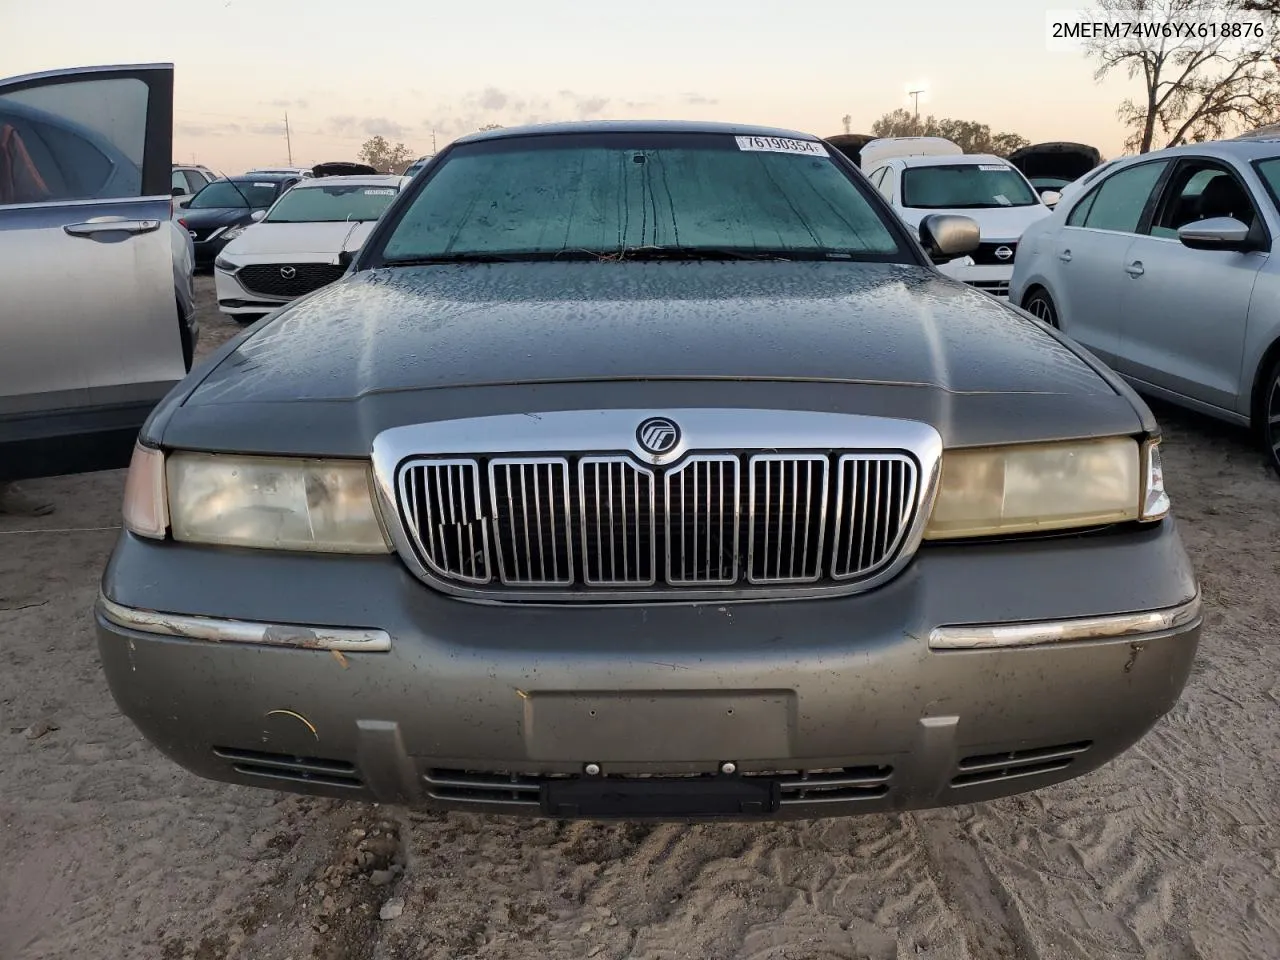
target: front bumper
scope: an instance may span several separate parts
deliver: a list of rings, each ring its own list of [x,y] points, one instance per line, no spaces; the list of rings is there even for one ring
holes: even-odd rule
[[[267,296],[250,290],[240,283],[235,274],[216,267],[214,271],[215,289],[219,310],[223,313],[231,316],[242,315],[260,315],[270,312],[290,303],[293,298]]]
[[[976,802],[1086,774],[1130,746],[1175,702],[1189,674],[1200,631],[1195,580],[1171,519],[1146,531],[1003,544],[926,546],[901,576],[873,592],[854,597],[762,603],[572,607],[473,603],[447,598],[422,585],[393,557],[319,557],[148,542],[124,533],[107,571],[96,619],[102,661],[115,699],[148,739],[185,768],[214,779],[317,794],[490,812],[645,819],[837,815]],[[974,631],[934,632],[950,625],[1056,621],[1182,607],[1162,628],[1116,636],[1105,627],[1081,638],[1020,647],[936,650],[939,636],[963,640]],[[212,619],[195,623],[231,632],[209,640],[188,621],[136,613],[155,609]],[[355,634],[287,628],[254,633],[254,623],[354,628]]]
[[[962,259],[939,265],[939,270],[947,275],[984,291],[1000,299],[1008,298],[1009,287],[1013,272],[1013,262],[1003,265],[973,264],[969,258]]]

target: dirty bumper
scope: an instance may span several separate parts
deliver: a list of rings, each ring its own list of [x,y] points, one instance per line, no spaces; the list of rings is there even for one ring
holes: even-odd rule
[[[96,615],[101,656],[114,696],[145,736],[175,761],[204,777],[302,792],[440,807],[563,817],[683,819],[821,816],[966,803],[1031,789],[1089,772],[1133,744],[1175,702],[1188,676],[1201,628],[1195,582],[1171,520],[1147,531],[1026,543],[927,547],[894,582],[863,596],[769,603],[561,607],[470,603],[439,596],[408,574],[395,559],[300,556],[147,542],[125,533],[106,574]]]

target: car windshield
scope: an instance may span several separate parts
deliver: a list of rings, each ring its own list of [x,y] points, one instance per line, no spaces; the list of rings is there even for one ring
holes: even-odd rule
[[[270,206],[275,197],[278,184],[274,182],[254,181],[250,180],[240,181],[223,180],[211,183],[201,190],[189,203],[188,209],[232,208],[245,208],[262,209]]]
[[[477,259],[820,259],[908,261],[896,234],[863,191],[816,142],[718,134],[620,134],[608,133],[493,139],[458,146],[433,164],[431,173],[384,242],[380,255],[383,263]]]
[[[399,191],[395,187],[366,184],[336,184],[328,182],[322,185],[295,188],[285,195],[266,217],[266,222],[286,223],[311,222],[373,221],[378,219]]]
[[[1017,171],[1002,163],[967,163],[909,167],[904,171],[902,185],[902,204],[908,208],[939,209],[991,208],[1034,205],[1040,202],[1032,189]]]
[[[1274,203],[1280,208],[1280,156],[1257,161],[1255,165],[1257,171],[1265,183]]]

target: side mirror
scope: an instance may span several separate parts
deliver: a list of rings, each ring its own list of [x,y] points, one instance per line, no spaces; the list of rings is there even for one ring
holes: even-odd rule
[[[341,251],[338,257],[338,263],[344,270],[349,269],[353,261],[357,251],[348,249]]]
[[[1061,192],[1054,190],[1046,190],[1041,193],[1040,196],[1045,205],[1051,208],[1056,206],[1060,201],[1062,197]]]
[[[251,214],[250,218],[254,223],[262,221],[266,215],[266,210],[254,210]]]
[[[956,215],[936,214],[925,217],[919,227],[919,239],[934,263],[945,263],[967,255],[978,249],[980,242],[980,229],[978,223],[970,217]]]
[[[1220,217],[1207,219],[1183,225],[1178,231],[1178,239],[1183,245],[1192,249],[1203,250],[1243,251],[1251,248],[1249,227],[1242,222],[1230,217]]]
[[[180,202],[178,205],[180,208],[185,209],[189,207],[191,200],[187,199]]]
[[[171,196],[176,197],[180,196],[184,196],[187,194],[187,190],[185,188],[177,186],[173,186],[171,189]]]

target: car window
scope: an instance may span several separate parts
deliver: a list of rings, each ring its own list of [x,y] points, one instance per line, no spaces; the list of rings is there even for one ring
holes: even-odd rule
[[[195,193],[202,189],[210,181],[200,172],[193,169],[184,171],[190,193]]]
[[[1149,231],[1152,236],[1175,239],[1179,228],[1189,223],[1217,217],[1232,217],[1252,227],[1257,219],[1257,212],[1247,190],[1232,173],[1220,165],[1205,161],[1193,161],[1181,163],[1171,180]]]
[[[910,256],[900,249],[896,235],[852,179],[838,167],[822,145],[713,134],[642,134],[636,133],[482,141],[458,147],[434,163],[434,172],[387,238],[382,254],[387,260],[490,254],[537,256],[612,256],[624,251],[658,247],[768,255],[903,260]]]
[[[1122,169],[1100,182],[1086,199],[1072,211],[1067,225],[1117,232],[1136,233],[1147,204],[1168,163],[1164,160],[1144,163]]]
[[[377,220],[398,193],[397,187],[372,184],[333,183],[329,178],[321,178],[325,183],[302,187],[288,191],[274,206],[264,222],[291,223],[360,221],[364,222]]]
[[[188,209],[243,208],[263,209],[270,206],[276,195],[277,185],[276,181],[230,180],[214,181],[204,188],[191,200]]]
[[[884,171],[884,175],[881,183],[879,189],[882,195],[891,202],[894,200],[895,192],[895,173],[892,167],[885,166]]]
[[[141,196],[148,95],[147,84],[136,78],[109,78],[72,82],[22,89],[0,96],[0,205],[87,199],[115,199]]]
[[[183,171],[179,170],[173,170],[171,177],[171,185],[172,189],[181,191],[185,193],[192,192],[189,188],[188,181]]]
[[[1041,201],[1021,174],[1006,164],[995,162],[933,165],[909,167],[902,172],[901,206],[918,209],[973,209],[1037,205]]]

